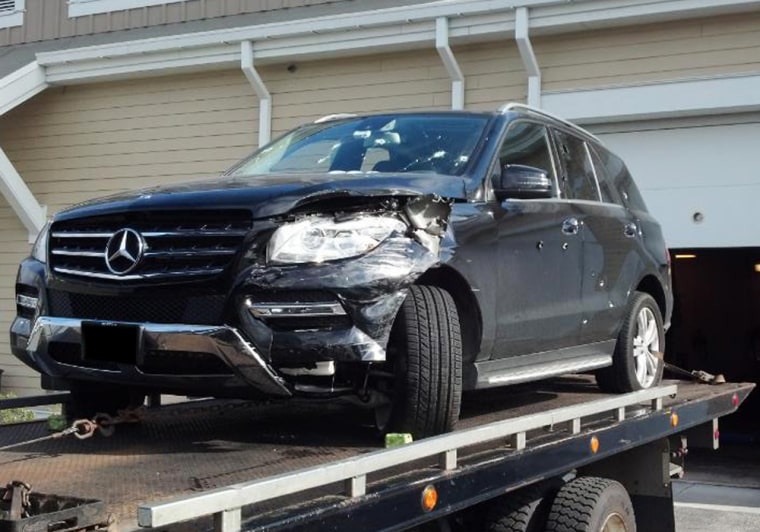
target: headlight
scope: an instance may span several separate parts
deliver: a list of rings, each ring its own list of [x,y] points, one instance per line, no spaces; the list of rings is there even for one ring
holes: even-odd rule
[[[43,263],[46,263],[47,257],[47,250],[48,236],[50,223],[48,221],[40,232],[32,248],[31,255],[33,258]]]
[[[407,228],[406,224],[395,218],[387,216],[367,216],[350,220],[337,222],[330,218],[314,217],[285,225],[276,230],[267,246],[267,258],[270,263],[315,263],[358,256],[370,251],[395,232],[404,233]]]

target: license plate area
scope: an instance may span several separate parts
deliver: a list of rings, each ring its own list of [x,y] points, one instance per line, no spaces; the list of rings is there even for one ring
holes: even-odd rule
[[[140,325],[107,322],[83,321],[81,325],[82,341],[82,356],[84,360],[122,363],[136,365],[141,335],[141,329]]]

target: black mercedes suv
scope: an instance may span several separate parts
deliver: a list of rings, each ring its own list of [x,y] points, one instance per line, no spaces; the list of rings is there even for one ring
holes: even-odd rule
[[[565,373],[594,371],[602,389],[622,392],[655,386],[662,377],[664,336],[673,308],[668,255],[659,225],[648,212],[626,166],[589,132],[541,111],[512,103],[495,112],[437,112],[331,116],[293,130],[257,151],[218,178],[127,193],[85,203],[58,213],[38,238],[30,257],[21,263],[16,284],[17,315],[10,330],[13,354],[41,373],[44,389],[71,389],[74,409],[82,415],[141,403],[148,392],[236,398],[347,397],[373,410],[379,429],[410,432],[419,437],[451,430],[458,418],[462,391],[531,381]]]

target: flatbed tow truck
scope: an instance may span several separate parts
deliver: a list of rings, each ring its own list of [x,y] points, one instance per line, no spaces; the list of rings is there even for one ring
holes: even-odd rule
[[[527,531],[539,514],[549,530],[592,530],[601,515],[606,530],[633,530],[620,507],[620,484],[631,500],[636,529],[646,532],[675,531],[671,478],[682,470],[687,434],[692,445],[718,447],[718,418],[734,412],[753,389],[754,383],[708,385],[684,381],[664,381],[660,387],[621,395],[600,393],[591,377],[571,376],[541,383],[473,392],[465,396],[461,420],[455,432],[385,449],[369,424],[363,426],[356,410],[329,403],[255,403],[239,401],[193,401],[148,409],[141,424],[117,426],[114,437],[48,438],[44,422],[0,426],[0,481],[23,480],[37,491],[103,501],[108,522],[89,522],[82,516],[36,522],[36,528],[10,527],[1,530],[162,530],[474,530]]]

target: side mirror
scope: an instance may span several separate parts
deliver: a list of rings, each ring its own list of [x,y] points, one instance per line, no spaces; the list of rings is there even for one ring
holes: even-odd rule
[[[541,169],[529,166],[513,164],[508,164],[502,167],[498,183],[495,184],[494,189],[496,195],[499,200],[503,200],[508,198],[523,199],[530,199],[549,198],[553,197],[553,186],[546,171]]]

